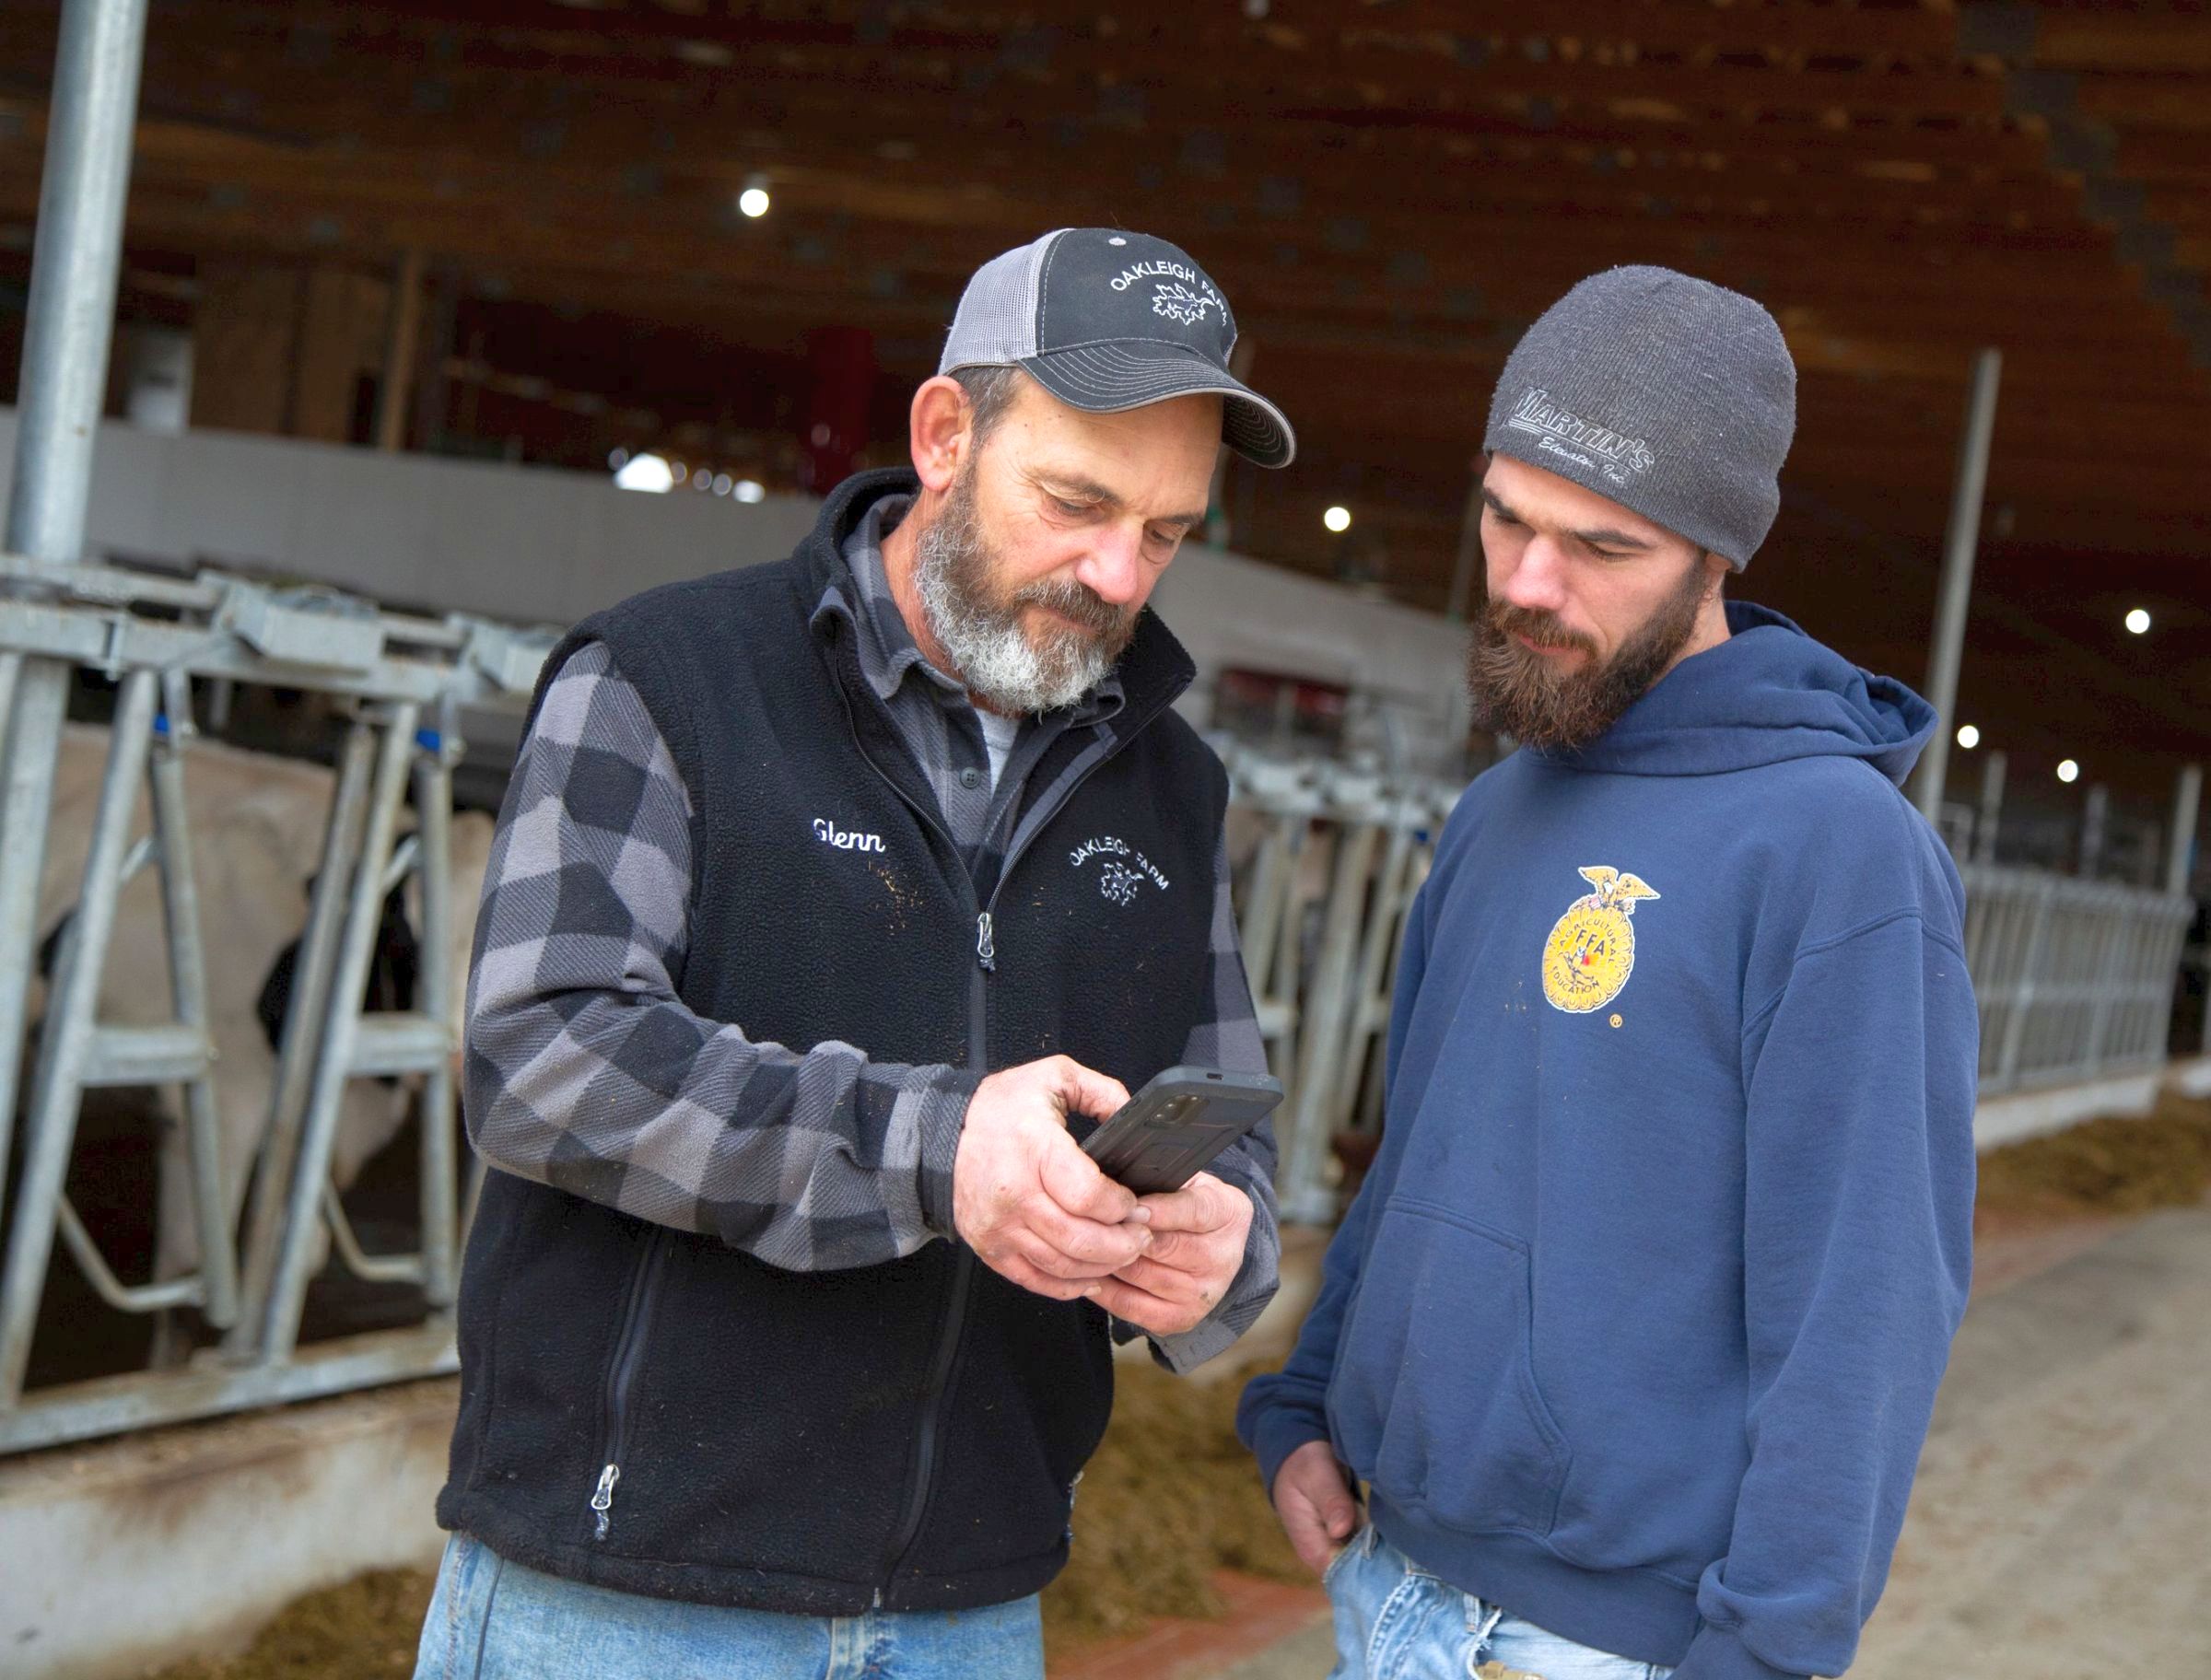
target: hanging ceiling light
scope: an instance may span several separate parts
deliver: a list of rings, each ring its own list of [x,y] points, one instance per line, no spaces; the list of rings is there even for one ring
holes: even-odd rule
[[[668,493],[677,481],[676,472],[666,459],[654,453],[646,452],[628,458],[614,474],[614,484],[621,489],[660,494]]]

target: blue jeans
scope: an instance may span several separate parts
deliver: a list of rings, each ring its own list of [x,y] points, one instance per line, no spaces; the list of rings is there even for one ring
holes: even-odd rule
[[[1042,1680],[1044,1671],[1038,1600],[1033,1595],[1008,1604],[961,1612],[867,1613],[848,1616],[817,1617],[661,1600],[562,1580],[509,1562],[463,1534],[448,1542],[420,1641],[415,1680]]]
[[[1323,1577],[1333,1605],[1338,1660],[1328,1680],[1468,1680],[1485,1662],[1546,1680],[1666,1680],[1669,1669],[1598,1651],[1547,1631],[1441,1581],[1383,1539],[1370,1524],[1351,1539]]]

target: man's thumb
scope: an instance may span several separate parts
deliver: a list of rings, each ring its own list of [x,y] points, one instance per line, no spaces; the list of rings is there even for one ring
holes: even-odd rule
[[[1330,1501],[1326,1519],[1327,1529],[1332,1538],[1341,1540],[1349,1535],[1355,1525],[1355,1511],[1348,1500]]]

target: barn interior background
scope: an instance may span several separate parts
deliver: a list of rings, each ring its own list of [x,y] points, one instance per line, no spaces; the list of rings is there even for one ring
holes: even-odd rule
[[[1234,300],[1246,367],[1296,420],[1302,458],[1287,475],[1223,464],[1208,527],[1157,598],[1202,669],[1189,705],[1235,773],[1242,930],[1286,1108],[1285,1205],[1325,1224],[1379,1123],[1375,1049],[1402,914],[1450,797],[1499,747],[1468,731],[1459,648],[1480,593],[1469,496],[1490,388],[1517,332],[1575,278],[1614,262],[1664,262],[1754,294],[1781,320],[1802,379],[1782,516],[1745,591],[1936,697],[1947,725],[1916,792],[1969,874],[1989,1145],[2203,1094],[2204,929],[2194,834],[2211,701],[2211,18],[2196,4],[1602,0],[1553,16],[1491,0],[933,0],[0,1],[0,490],[10,505],[0,584],[0,1649],[87,1675],[237,1639],[298,1590],[422,1553],[470,1169],[452,1108],[461,959],[521,703],[554,629],[647,583],[779,554],[846,471],[901,458],[905,406],[977,263],[1056,225],[1123,224],[1184,243]],[[227,1536],[212,1552],[150,1536],[133,1513],[171,1484],[181,1532]],[[301,1524],[237,1539],[284,1476],[304,1476]],[[139,1582],[132,1616],[86,1615],[77,1580]],[[251,1409],[262,1437],[144,1431]]]

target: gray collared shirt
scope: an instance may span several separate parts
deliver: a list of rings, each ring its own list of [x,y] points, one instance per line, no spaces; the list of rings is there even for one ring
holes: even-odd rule
[[[962,682],[927,661],[906,623],[891,589],[880,544],[909,508],[911,497],[897,494],[881,498],[870,508],[844,543],[843,552],[858,600],[848,603],[836,585],[826,591],[814,614],[840,613],[856,626],[856,648],[863,677],[889,710],[900,735],[934,792],[947,829],[979,883],[994,882],[1012,836],[1028,774],[1058,738],[1072,729],[1094,729],[1118,716],[1125,704],[1124,690],[1114,671],[1072,706],[1022,719],[1003,773],[993,779],[980,718]]]

